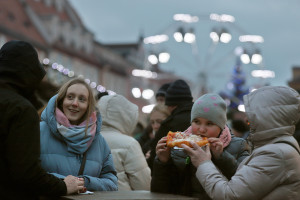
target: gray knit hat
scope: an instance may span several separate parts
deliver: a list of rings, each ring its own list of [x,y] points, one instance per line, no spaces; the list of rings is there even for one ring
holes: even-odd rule
[[[194,119],[199,117],[204,118],[214,123],[222,129],[224,129],[227,119],[226,114],[227,114],[225,101],[218,95],[216,94],[205,94],[196,100],[193,105],[191,112],[191,121]]]

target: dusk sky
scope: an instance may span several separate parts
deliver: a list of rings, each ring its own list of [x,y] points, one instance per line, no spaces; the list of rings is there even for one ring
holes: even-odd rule
[[[252,51],[259,49],[263,57],[263,62],[259,66],[251,64],[243,65],[242,69],[247,74],[247,86],[265,83],[272,85],[287,85],[288,81],[292,79],[292,67],[300,64],[300,0],[294,0],[212,0],[208,1],[202,0],[150,0],[69,0],[82,19],[87,28],[95,34],[95,38],[100,42],[106,44],[113,43],[127,43],[136,42],[140,35],[146,37],[166,33],[169,37],[169,41],[156,45],[145,45],[146,51],[168,51],[171,56],[168,63],[160,65],[163,70],[172,72],[192,81],[197,86],[199,71],[204,70],[208,77],[208,87],[210,91],[215,92],[222,90],[230,79],[231,72],[236,60],[234,50],[239,46]],[[180,27],[193,28],[196,35],[196,47],[186,43],[178,43],[173,40],[173,32]],[[226,28],[232,35],[232,40],[227,44],[212,45],[209,34],[213,28],[219,29]],[[239,36],[244,34],[259,35],[264,38],[264,42],[253,46],[239,42]],[[173,21],[173,16],[178,13],[189,14],[199,17],[199,21],[191,24],[185,24]],[[211,13],[232,15],[236,20],[232,23],[218,23],[208,19]],[[274,71],[277,77],[267,79],[255,78],[250,75],[252,70],[265,69]]]

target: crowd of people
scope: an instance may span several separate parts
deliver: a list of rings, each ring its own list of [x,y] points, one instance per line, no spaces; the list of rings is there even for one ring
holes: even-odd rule
[[[0,185],[1,199],[38,199],[42,197],[55,197],[91,191],[123,191],[142,190],[195,197],[201,200],[220,199],[300,199],[300,154],[299,141],[300,97],[298,92],[286,86],[266,86],[244,96],[245,113],[236,112],[229,114],[226,103],[218,94],[212,93],[205,94],[194,100],[188,83],[180,79],[170,83],[163,84],[156,93],[156,104],[150,114],[147,126],[141,134],[134,138],[133,133],[138,123],[139,114],[138,107],[123,96],[118,94],[99,93],[95,96],[90,86],[82,78],[74,78],[62,85],[57,93],[37,112],[37,102],[34,92],[46,73],[39,61],[37,52],[29,42],[12,40],[3,45],[0,51],[0,144],[1,152],[0,165],[4,178]],[[209,144],[202,147],[191,141],[191,146],[182,144],[182,148],[171,148],[166,145],[168,131],[180,131],[187,135],[195,135],[207,138]]]

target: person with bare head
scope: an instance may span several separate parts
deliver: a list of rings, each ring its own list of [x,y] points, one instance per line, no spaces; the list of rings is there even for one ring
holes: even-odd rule
[[[156,133],[159,129],[162,123],[170,114],[166,106],[162,104],[156,104],[150,113],[149,115],[150,121],[149,125],[148,126],[141,137],[137,139],[139,142],[141,146],[147,160],[148,161],[149,156],[150,158],[151,146],[152,141],[154,138]]]
[[[117,190],[117,179],[112,157],[110,150],[104,138],[100,133],[102,122],[101,115],[96,109],[96,104],[91,87],[82,79],[76,78],[65,83],[60,89],[57,95],[50,99],[45,109],[42,113],[40,125],[41,133],[41,156],[42,166],[45,170],[59,178],[63,178],[69,175],[77,176],[80,180],[84,181],[84,189],[78,191],[83,193],[86,189],[92,191],[112,191]]]
[[[1,150],[0,165],[3,180],[0,184],[0,199],[37,199],[41,196],[60,196],[74,193],[83,188],[83,181],[73,176],[67,176],[61,179],[49,174],[41,167],[39,159],[40,143],[39,116],[34,105],[33,96],[36,88],[46,73],[39,61],[37,52],[31,44],[27,42],[13,40],[4,44],[0,50],[0,108],[1,112],[0,119],[0,148]]]

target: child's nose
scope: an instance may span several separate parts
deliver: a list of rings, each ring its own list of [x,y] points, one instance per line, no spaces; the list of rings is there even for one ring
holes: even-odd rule
[[[202,133],[206,132],[206,127],[204,126],[200,126],[200,132]]]

